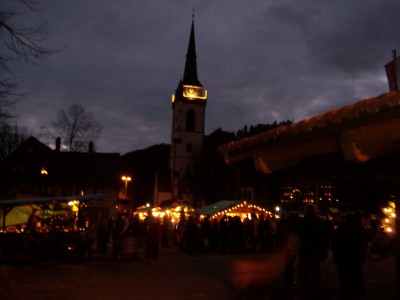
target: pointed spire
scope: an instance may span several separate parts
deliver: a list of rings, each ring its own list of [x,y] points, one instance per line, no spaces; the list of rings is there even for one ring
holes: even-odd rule
[[[190,37],[189,41],[188,50],[186,56],[186,60],[184,73],[183,80],[183,84],[187,85],[202,86],[200,82],[197,77],[197,66],[196,57],[197,59],[196,52],[195,42],[194,25],[194,12],[192,16],[192,21]]]

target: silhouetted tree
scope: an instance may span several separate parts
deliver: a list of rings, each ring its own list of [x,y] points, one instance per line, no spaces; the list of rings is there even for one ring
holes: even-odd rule
[[[17,124],[11,125],[7,123],[3,123],[0,130],[0,163],[4,161],[8,156],[18,148],[21,143],[27,139],[29,135],[27,127],[19,127]]]
[[[26,16],[31,13],[36,13],[33,8],[34,2],[27,0],[20,0],[18,1],[2,1],[0,9],[0,162],[2,161],[18,147],[22,141],[28,137],[27,128],[21,127],[9,121],[14,117],[12,110],[14,105],[24,94],[16,92],[18,88],[17,80],[13,75],[12,65],[19,61],[32,62],[37,59],[45,57],[52,53],[39,45],[44,40],[41,31],[42,26],[33,25],[27,28],[26,21],[23,26],[21,16]]]
[[[278,123],[276,121],[271,124],[263,124],[251,125],[249,128],[246,124],[243,128],[238,130],[236,134],[236,138],[239,139],[250,136],[254,135],[282,126],[288,125],[292,123],[292,121],[290,120],[285,120],[287,121],[282,121]]]
[[[39,45],[44,40],[41,32],[42,26],[25,27],[28,25],[22,25],[20,15],[25,16],[35,11],[33,10],[34,1],[24,0],[19,1],[2,1],[0,9],[0,126],[3,126],[6,121],[12,117],[11,107],[22,95],[15,92],[17,88],[17,80],[14,78],[11,64],[22,60],[30,62],[36,59],[48,56],[50,52]]]
[[[81,152],[87,150],[87,146],[90,141],[94,142],[101,136],[102,130],[102,126],[96,121],[91,113],[85,111],[85,110],[80,104],[75,104],[70,106],[67,111],[61,110],[57,113],[57,119],[51,123],[53,128],[44,127],[42,128],[43,134],[45,138],[52,138],[54,142],[55,138],[60,136],[62,143],[62,148],[72,152]]]

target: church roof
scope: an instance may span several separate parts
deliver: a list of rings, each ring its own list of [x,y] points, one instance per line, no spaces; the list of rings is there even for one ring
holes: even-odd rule
[[[186,56],[186,60],[183,79],[183,84],[188,85],[198,86],[202,86],[197,76],[197,61],[195,41],[194,24],[194,20],[192,20],[191,31],[190,36],[187,53]]]

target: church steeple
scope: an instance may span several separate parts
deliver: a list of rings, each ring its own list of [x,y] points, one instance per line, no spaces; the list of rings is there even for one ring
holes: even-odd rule
[[[194,23],[194,17],[192,21],[183,79],[181,79],[175,92],[172,96],[172,107],[173,111],[172,120],[171,145],[170,156],[171,185],[172,197],[176,199],[180,199],[189,203],[193,204],[199,196],[194,194],[195,188],[195,179],[194,175],[197,164],[203,152],[203,146],[205,119],[205,111],[207,100],[207,91],[204,89],[197,76],[196,48],[195,44]]]
[[[202,84],[200,82],[197,77],[197,61],[195,41],[194,24],[194,19],[192,19],[191,31],[190,36],[187,53],[186,56],[186,60],[183,79],[183,84],[188,85],[198,86],[202,87]]]
[[[195,40],[194,25],[194,14],[193,16],[190,34],[189,42],[186,57],[185,67],[184,72],[183,79],[181,79],[175,92],[172,96],[172,100],[173,108],[177,100],[178,101],[188,101],[201,103],[206,105],[207,97],[207,90],[203,89],[203,87],[197,76],[197,61]]]

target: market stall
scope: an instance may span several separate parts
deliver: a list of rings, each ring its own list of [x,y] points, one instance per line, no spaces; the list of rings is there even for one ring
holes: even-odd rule
[[[139,215],[140,220],[144,220],[150,212],[154,217],[164,218],[165,216],[173,223],[177,223],[183,215],[186,219],[190,216],[196,214],[196,210],[189,205],[183,202],[175,200],[169,200],[159,204],[161,206],[153,207],[149,204],[139,207],[135,210],[134,215]]]
[[[258,205],[250,203],[244,200],[222,200],[203,207],[198,209],[197,208],[197,213],[203,216],[207,216],[211,218],[216,218],[218,219],[225,215],[229,217],[230,216],[239,216],[243,221],[247,216],[251,218],[251,214],[256,214],[258,218],[261,214],[268,215],[272,216],[272,213],[266,209]]]
[[[21,199],[0,200],[0,261],[9,263],[25,261],[71,259],[82,255],[83,245],[83,241],[82,237],[86,227],[86,215],[85,210],[87,201],[100,198],[106,196],[102,194],[88,195],[62,197],[53,197]]]

